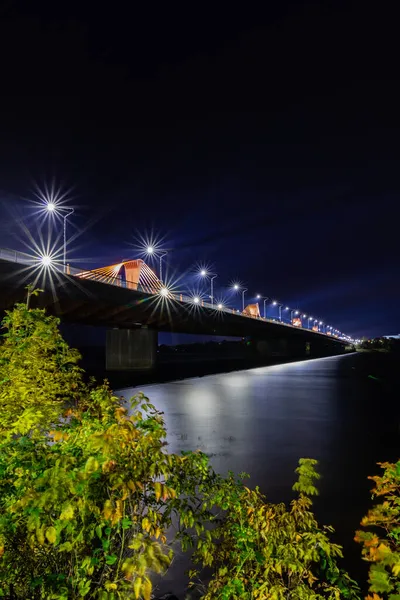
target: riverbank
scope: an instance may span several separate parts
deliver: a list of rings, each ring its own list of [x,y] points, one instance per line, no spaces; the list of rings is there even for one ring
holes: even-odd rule
[[[183,352],[176,346],[176,352],[166,351],[159,353],[157,363],[154,369],[145,371],[107,371],[105,365],[105,350],[97,347],[84,347],[78,348],[82,355],[82,365],[88,374],[95,377],[99,381],[107,379],[113,389],[169,382],[189,378],[249,369],[288,363],[304,360],[309,360],[309,357],[287,357],[279,355],[269,356],[261,356],[253,352],[251,348],[242,345],[239,351],[230,352],[226,355],[213,351]]]

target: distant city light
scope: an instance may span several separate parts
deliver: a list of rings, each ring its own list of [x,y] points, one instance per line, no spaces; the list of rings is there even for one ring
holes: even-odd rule
[[[299,312],[297,309],[295,312],[295,315],[298,315],[299,313]]]
[[[308,316],[305,314],[303,314],[303,318],[306,318]]]

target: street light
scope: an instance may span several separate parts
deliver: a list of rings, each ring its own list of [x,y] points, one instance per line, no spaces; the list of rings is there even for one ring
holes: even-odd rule
[[[235,283],[232,288],[236,291],[241,291],[242,295],[242,311],[244,311],[245,305],[245,301],[244,296],[245,298],[245,292],[249,290],[246,288],[242,288],[239,284]]]
[[[211,304],[215,303],[214,302],[214,286],[213,281],[218,275],[214,273],[208,273],[206,269],[202,269],[199,274],[203,277],[209,277],[210,279],[210,296]]]
[[[264,297],[259,294],[257,294],[256,298],[259,299],[263,299],[263,309],[264,319],[266,319],[266,302],[271,298],[267,297]]]
[[[197,296],[193,298],[193,302],[196,304],[199,304],[200,302],[200,298]]]
[[[67,247],[66,230],[66,226],[67,218],[74,213],[74,208],[66,208],[58,206],[53,202],[46,202],[46,208],[49,213],[65,213],[63,216],[63,268],[64,274],[66,271],[66,251]]]
[[[160,293],[163,297],[167,297],[169,294],[169,292],[167,288],[166,287],[162,287],[160,291]]]
[[[283,305],[278,303],[278,302],[274,300],[272,303],[273,306],[278,306],[278,309],[279,319],[282,323],[282,307]]]
[[[40,260],[41,264],[45,267],[47,267],[51,266],[52,262],[52,260],[51,256],[47,255],[45,255],[40,258]]]
[[[161,283],[163,281],[162,276],[163,276],[162,269],[162,261],[164,257],[168,254],[168,251],[162,251],[159,258],[159,269],[160,279]]]

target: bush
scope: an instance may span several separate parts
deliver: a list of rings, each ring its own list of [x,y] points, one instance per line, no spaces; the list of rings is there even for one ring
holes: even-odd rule
[[[208,470],[204,456],[193,453],[182,457],[165,452],[165,430],[161,414],[141,394],[132,401],[130,414],[106,386],[92,387],[85,385],[81,371],[76,364],[80,355],[68,348],[58,332],[58,321],[39,310],[29,310],[21,303],[4,319],[5,339],[0,348],[1,381],[0,394],[1,425],[0,438],[0,593],[3,597],[27,599],[116,598],[150,598],[152,589],[149,573],[167,568],[173,556],[166,543],[166,533],[173,520],[180,519],[180,502],[170,480],[173,475],[174,487],[185,494],[185,506],[190,507],[190,489],[184,481],[195,478],[199,492]]]
[[[363,545],[362,553],[365,560],[371,563],[369,571],[369,590],[373,593],[367,599],[372,600],[382,600],[382,594],[390,600],[400,600],[400,460],[396,464],[390,463],[379,463],[383,471],[383,475],[370,477],[375,483],[375,487],[372,492],[373,498],[383,496],[384,500],[374,506],[362,520],[361,524],[373,531],[356,531],[355,540]]]

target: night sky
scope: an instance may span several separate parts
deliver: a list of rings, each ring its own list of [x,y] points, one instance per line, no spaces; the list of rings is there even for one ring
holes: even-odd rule
[[[399,275],[400,109],[398,19],[390,4],[366,4],[347,1],[254,3],[187,3],[140,3],[127,3],[21,2],[9,0],[0,7],[1,92],[0,97],[0,246],[24,249],[21,218],[33,234],[37,225],[28,201],[36,184],[53,181],[73,190],[70,205],[75,206],[73,225],[77,230],[70,259],[84,258],[98,266],[136,256],[135,236],[153,231],[171,251],[166,262],[170,277],[193,268],[193,264],[208,263],[218,274],[216,289],[237,279],[246,284],[248,301],[258,292],[319,317],[354,337],[399,333]]]

